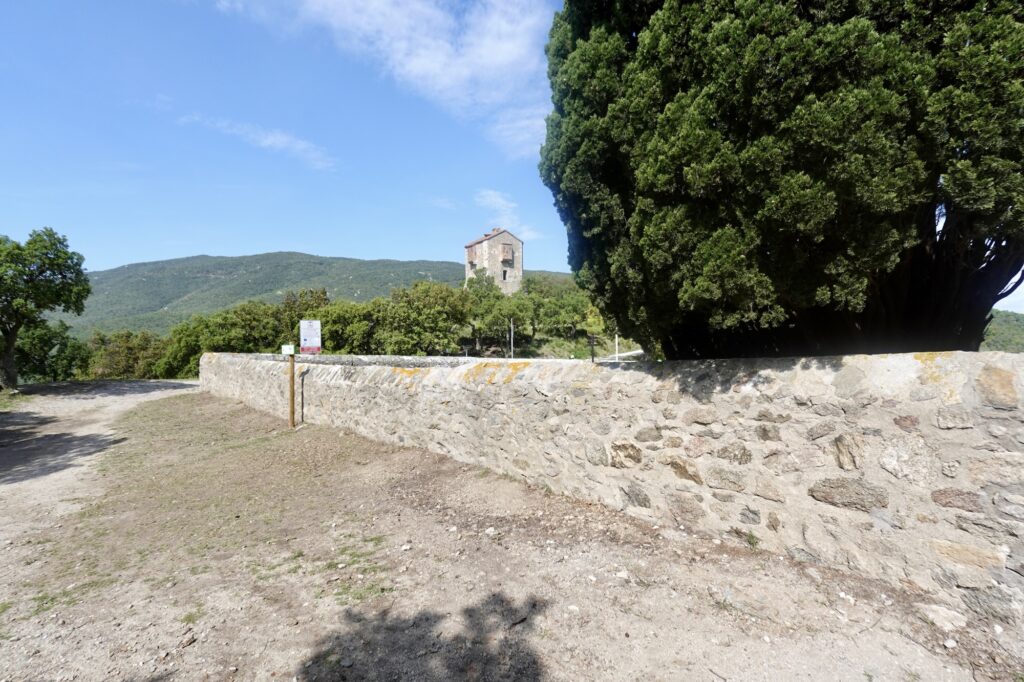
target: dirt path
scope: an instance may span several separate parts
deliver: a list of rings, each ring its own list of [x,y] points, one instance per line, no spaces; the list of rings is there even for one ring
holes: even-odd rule
[[[1014,679],[1021,663],[977,643],[970,627],[946,634],[927,623],[915,604],[924,598],[750,549],[740,538],[710,539],[645,526],[603,508],[575,503],[424,451],[395,448],[315,426],[289,432],[279,420],[200,393],[150,401],[123,415],[130,406],[169,390],[189,392],[191,387],[163,387],[143,393],[128,388],[120,395],[38,396],[15,413],[0,416],[0,680],[58,679],[539,680],[935,680]]]

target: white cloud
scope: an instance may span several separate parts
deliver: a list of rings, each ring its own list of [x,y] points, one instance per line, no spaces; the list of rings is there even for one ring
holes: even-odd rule
[[[334,168],[335,161],[326,150],[306,140],[287,132],[275,129],[268,129],[252,124],[233,121],[221,118],[213,118],[195,114],[179,118],[179,124],[196,124],[242,140],[255,147],[283,153],[299,160],[315,170],[330,170]]]
[[[341,49],[371,59],[398,82],[457,115],[485,123],[489,136],[512,157],[535,156],[544,136],[544,117],[550,109],[544,48],[554,9],[544,0],[481,0],[473,4],[446,0],[272,0],[215,0],[218,10],[239,13],[275,26],[304,25],[329,30]]]
[[[518,215],[518,206],[507,194],[491,189],[480,189],[475,196],[475,203],[479,206],[489,209],[492,213],[489,219],[499,227],[507,229],[524,241],[529,241],[541,238],[542,234],[531,226],[523,223]]]

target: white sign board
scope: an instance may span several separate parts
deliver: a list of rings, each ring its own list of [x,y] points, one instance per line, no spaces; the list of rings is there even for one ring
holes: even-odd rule
[[[320,353],[322,348],[321,339],[321,324],[319,320],[300,320],[300,353],[305,354],[313,354]]]
[[[281,350],[281,354],[286,356],[295,355],[295,348],[294,344],[288,344],[286,345],[282,345]]]

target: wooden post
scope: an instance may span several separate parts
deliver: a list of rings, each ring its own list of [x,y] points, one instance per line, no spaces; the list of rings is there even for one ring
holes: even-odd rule
[[[289,427],[293,429],[296,427],[295,421],[295,356],[290,354],[289,359]]]

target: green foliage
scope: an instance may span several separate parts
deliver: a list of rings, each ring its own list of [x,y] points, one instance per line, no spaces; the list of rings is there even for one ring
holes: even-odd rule
[[[85,339],[93,330],[112,331],[125,328],[167,334],[174,326],[186,322],[197,314],[212,314],[251,300],[277,304],[281,301],[281,292],[302,290],[321,291],[332,300],[368,301],[424,279],[462,287],[465,267],[460,263],[444,261],[407,261],[331,258],[299,253],[268,253],[241,257],[218,257],[202,256],[128,265],[108,270],[90,273],[93,292],[87,301],[83,315],[73,320],[62,315],[56,316],[70,323],[75,334]]]
[[[434,355],[458,353],[461,329],[467,322],[470,309],[469,298],[465,290],[453,288],[443,284],[425,281],[416,283],[411,288],[394,290],[386,305],[381,306],[376,316],[375,345],[383,354],[406,355]]]
[[[1020,353],[1024,351],[1024,314],[997,310],[992,310],[992,319],[985,331],[985,338],[981,348],[986,351],[999,351]]]
[[[38,320],[22,330],[17,339],[15,354],[19,380],[28,382],[57,381],[65,381],[85,376],[88,369],[91,352],[89,346],[70,335],[68,326],[64,322],[48,323]]]
[[[146,379],[156,376],[156,366],[164,354],[167,342],[147,331],[136,332],[123,330],[108,335],[97,332],[89,341],[90,358],[88,376],[93,379]]]
[[[947,3],[843,2],[796,3],[786,0],[592,2],[568,0],[552,26],[547,54],[554,102],[540,168],[569,232],[569,261],[579,283],[624,332],[673,357],[885,350],[977,349],[989,311],[1024,264],[1024,42],[1024,8],[1008,0]]]
[[[66,238],[49,228],[32,231],[23,245],[0,234],[0,334],[3,340],[0,388],[14,388],[18,382],[15,355],[18,334],[23,328],[38,324],[46,312],[60,310],[79,315],[90,292],[89,280],[84,271],[82,255],[69,249]]]

